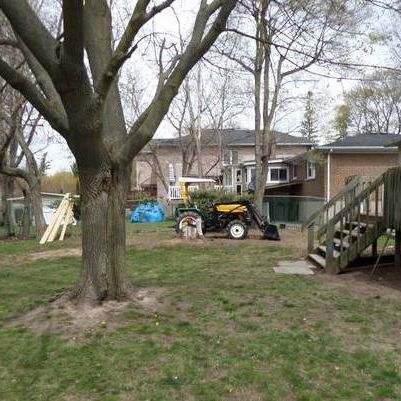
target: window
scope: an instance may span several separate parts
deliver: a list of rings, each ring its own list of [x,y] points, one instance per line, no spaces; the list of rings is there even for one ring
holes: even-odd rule
[[[308,161],[307,164],[307,179],[315,179],[316,177],[316,165],[314,161]]]
[[[256,168],[253,167],[249,168],[248,166],[247,171],[247,183],[250,183],[255,181],[256,175]]]
[[[230,168],[226,169],[225,170],[223,176],[223,182],[224,186],[231,186],[233,185],[232,178],[232,169]]]
[[[227,166],[230,165],[238,165],[238,151],[230,150],[225,150],[223,156],[223,165]]]
[[[292,179],[297,179],[298,177],[298,163],[294,162],[292,166]]]
[[[277,183],[288,182],[288,169],[284,167],[279,167],[281,168],[269,168],[269,173],[268,182],[271,183]]]

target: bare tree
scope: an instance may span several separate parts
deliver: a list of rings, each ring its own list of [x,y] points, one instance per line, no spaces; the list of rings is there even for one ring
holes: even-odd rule
[[[169,122],[175,130],[177,140],[177,145],[181,154],[182,170],[181,172],[183,176],[188,176],[192,170],[194,164],[196,160],[196,140],[195,136],[196,132],[196,121],[193,120],[194,113],[189,113],[190,101],[191,92],[187,80],[186,80],[178,96],[174,101],[170,112],[167,117]]]
[[[162,184],[166,193],[170,192],[169,191],[169,184],[168,177],[166,177],[165,171],[162,165],[159,155],[159,147],[157,141],[152,141],[148,143],[148,151],[142,155],[143,160],[148,164],[152,172]]]
[[[353,133],[386,133],[401,134],[401,86],[398,74],[386,71],[379,71],[367,79],[345,94],[345,101],[349,111],[349,130]]]
[[[316,108],[312,92],[308,91],[306,99],[305,109],[300,131],[301,135],[309,139],[312,143],[316,144],[318,140],[318,130],[317,123]]]
[[[112,299],[120,300],[127,295],[127,281],[125,277],[125,221],[124,208],[125,194],[128,187],[130,163],[134,157],[154,135],[184,79],[199,59],[203,57],[224,29],[228,18],[236,4],[236,0],[200,0],[189,41],[182,53],[175,59],[173,68],[167,67],[150,103],[127,132],[118,85],[119,73],[123,65],[141,45],[141,32],[154,18],[173,4],[174,0],[157,1],[139,0],[135,3],[131,16],[116,46],[113,48],[112,17],[107,0],[62,0],[62,21],[63,31],[59,38],[53,36],[26,0],[0,0],[0,9],[6,16],[15,35],[15,40],[36,80],[31,80],[0,58],[0,76],[24,95],[57,132],[65,138],[77,162],[82,193],[82,231],[83,265],[82,274],[74,293],[76,298],[100,301]]]
[[[261,209],[265,192],[268,170],[268,162],[274,151],[276,141],[274,127],[278,112],[283,85],[289,77],[302,72],[321,61],[323,57],[327,61],[331,50],[339,45],[339,39],[345,25],[349,22],[351,13],[347,6],[346,2],[322,2],[318,0],[305,2],[293,1],[274,2],[267,0],[243,0],[241,13],[238,17],[237,25],[233,25],[230,30],[239,35],[234,41],[230,49],[226,42],[224,48],[218,51],[227,57],[253,76],[254,84],[254,122],[256,138],[255,155],[256,164],[255,203]],[[242,28],[244,16],[248,16],[254,30],[248,31]]]
[[[348,135],[348,131],[350,122],[350,109],[348,105],[347,104],[343,104],[335,108],[336,109],[334,123],[334,127],[337,132],[337,134],[334,139],[343,139]]]
[[[218,144],[218,158],[217,163],[221,172],[223,169],[223,159],[227,144],[227,139],[224,135],[225,128],[234,128],[236,124],[236,118],[242,114],[250,104],[249,99],[249,94],[246,80],[242,79],[227,63],[224,66],[223,60],[217,60],[219,67],[216,71],[211,71],[209,79],[210,84],[210,93],[205,104],[207,115],[207,125],[215,134]]]
[[[14,193],[15,179],[18,178],[24,182],[23,191],[27,196],[26,204],[32,205],[33,213],[35,220],[36,236],[40,237],[44,232],[45,224],[42,207],[41,188],[40,182],[41,174],[31,147],[41,116],[30,106],[22,95],[13,89],[3,81],[0,93],[0,116],[2,128],[0,132],[0,173],[7,177],[4,181],[4,199],[6,206],[5,217],[6,227],[9,235],[15,235],[11,222],[10,208],[6,199]],[[9,64],[20,71],[26,70],[21,56],[13,44],[10,44],[2,54]],[[29,216],[25,221],[29,224],[30,220]],[[29,234],[29,228],[23,231]],[[25,168],[20,167],[24,162]]]
[[[5,122],[4,127],[0,133],[2,146],[0,148],[0,172],[10,178],[20,178],[25,184],[22,189],[27,198],[25,203],[32,205],[33,215],[35,222],[35,227],[36,237],[40,238],[44,232],[46,225],[43,213],[41,189],[41,178],[44,173],[38,164],[31,148],[32,142],[37,131],[41,116],[36,113],[19,94],[15,94],[14,99],[18,101],[12,113],[9,115],[3,111],[2,116]],[[10,181],[6,180],[8,186],[7,191],[11,195],[13,191],[13,185]],[[24,161],[26,167],[20,167]],[[30,232],[26,228],[24,232]],[[7,218],[8,223],[11,219]],[[18,149],[21,149],[18,155]]]

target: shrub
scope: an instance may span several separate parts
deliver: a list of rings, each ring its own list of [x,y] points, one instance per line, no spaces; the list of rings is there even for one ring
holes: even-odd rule
[[[219,202],[225,202],[248,201],[253,201],[253,195],[249,194],[243,194],[239,195],[234,193],[227,193],[223,191],[215,190],[199,190],[191,192],[190,196],[193,203],[195,203],[200,210],[206,210],[213,204]]]
[[[153,196],[147,192],[143,191],[138,191],[133,194],[132,200],[139,203],[153,203],[151,204],[157,203],[157,198]]]

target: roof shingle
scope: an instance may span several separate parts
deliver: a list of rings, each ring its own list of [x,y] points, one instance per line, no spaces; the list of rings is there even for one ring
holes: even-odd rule
[[[401,136],[396,134],[376,133],[371,133],[367,134],[360,134],[347,137],[341,140],[336,141],[320,147],[324,149],[326,148],[347,147],[385,147],[390,145],[394,143],[401,140]]]
[[[222,129],[223,143],[227,146],[235,146],[248,145],[250,146],[255,145],[255,130],[237,129]],[[299,137],[275,131],[278,145],[312,145],[312,142],[308,139],[304,137]],[[218,145],[218,137],[216,131],[212,129],[206,129],[202,131],[203,140],[209,145]],[[171,146],[176,146],[179,142],[179,138],[161,138],[154,140],[158,145]]]

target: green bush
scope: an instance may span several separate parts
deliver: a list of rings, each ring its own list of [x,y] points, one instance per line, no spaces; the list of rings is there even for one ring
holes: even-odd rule
[[[157,198],[151,195],[147,192],[143,191],[136,191],[132,196],[132,200],[133,200],[139,203],[157,203]]]
[[[200,210],[207,210],[212,204],[220,202],[226,202],[249,201],[253,201],[253,195],[249,194],[243,194],[239,195],[234,193],[227,193],[223,191],[213,190],[198,190],[190,193],[192,203],[196,204]]]

